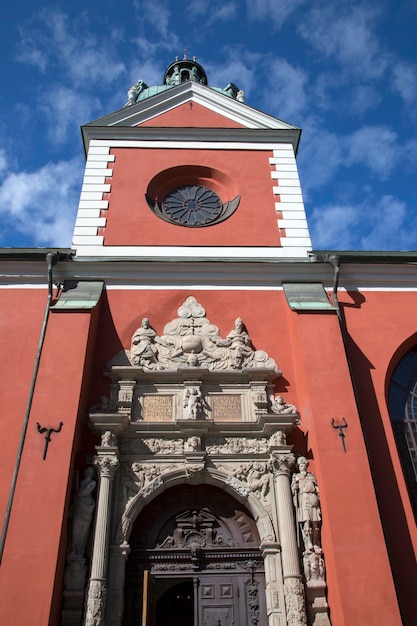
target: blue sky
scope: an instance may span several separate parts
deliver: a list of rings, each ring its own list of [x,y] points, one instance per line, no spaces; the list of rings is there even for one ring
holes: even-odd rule
[[[317,249],[417,250],[416,172],[417,168],[417,0],[189,0],[113,0],[40,3],[17,0],[3,9],[0,30],[2,78],[0,96],[0,246],[70,246],[85,162],[79,126],[124,106],[129,86],[141,78],[149,85],[161,85],[164,69],[185,49],[205,67],[210,85],[223,87],[232,81],[245,91],[247,103],[303,129],[298,162],[313,246]]]

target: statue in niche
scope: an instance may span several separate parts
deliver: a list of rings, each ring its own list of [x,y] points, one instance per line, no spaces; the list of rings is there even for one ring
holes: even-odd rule
[[[187,388],[184,395],[184,403],[183,405],[185,410],[184,413],[186,419],[191,419],[196,420],[200,418],[202,409],[201,392],[196,386],[191,388]]]
[[[275,398],[271,396],[271,412],[278,414],[297,414],[298,412],[295,406],[291,404],[285,402],[283,396],[278,396]]]
[[[130,355],[130,360],[133,365],[138,365],[153,369],[157,368],[158,362],[158,348],[156,344],[157,338],[157,334],[150,326],[148,318],[143,318],[141,325],[135,332],[132,338],[132,343]]]
[[[298,458],[297,464],[299,472],[294,474],[292,480],[292,490],[296,512],[297,523],[300,525],[303,539],[304,547],[306,553],[311,552],[322,553],[320,532],[321,514],[319,499],[319,492],[316,477],[311,473],[307,471],[308,463],[304,456]]]
[[[90,467],[85,470],[84,479],[80,482],[78,490],[74,497],[70,514],[72,518],[72,536],[69,556],[84,557],[88,538],[88,534],[95,506],[95,501],[92,495],[97,483],[94,479],[94,469]]]

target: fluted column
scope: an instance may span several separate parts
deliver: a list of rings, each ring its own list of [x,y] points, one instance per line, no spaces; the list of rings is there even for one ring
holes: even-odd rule
[[[103,626],[105,614],[107,589],[107,568],[109,545],[110,517],[111,507],[111,490],[113,478],[119,463],[117,447],[105,447],[96,448],[97,454],[95,461],[99,477],[99,487],[95,529],[91,570],[91,574],[89,582],[84,626]]]
[[[305,607],[304,588],[302,582],[295,520],[290,480],[290,472],[295,460],[294,456],[289,453],[282,454],[274,453],[271,457],[271,467],[273,471],[277,508],[278,526],[281,544],[285,602],[287,618],[287,624],[294,626],[303,626],[307,624]]]

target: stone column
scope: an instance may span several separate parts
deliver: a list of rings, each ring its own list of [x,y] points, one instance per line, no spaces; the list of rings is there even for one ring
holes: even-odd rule
[[[89,581],[86,607],[85,626],[104,626],[107,586],[107,569],[109,541],[111,503],[111,490],[113,478],[119,463],[117,447],[103,446],[96,448],[97,454],[94,461],[99,475],[99,486],[96,519],[90,580]]]
[[[304,589],[301,574],[295,521],[290,480],[290,471],[295,461],[294,455],[288,453],[272,453],[271,458],[271,468],[273,472],[277,509],[278,525],[282,554],[282,562],[287,623],[293,626],[305,626],[307,622],[305,606]]]

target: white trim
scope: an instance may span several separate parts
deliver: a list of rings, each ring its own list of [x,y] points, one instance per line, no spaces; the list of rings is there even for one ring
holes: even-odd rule
[[[82,191],[86,192],[88,191],[90,192],[94,192],[109,193],[111,189],[111,185],[110,184],[100,183],[92,184],[85,180],[85,177],[84,180],[82,187]]]
[[[89,154],[109,154],[109,149],[106,147],[93,147],[89,149]]]
[[[85,172],[85,177],[109,177],[113,176],[113,169],[103,168],[101,168],[91,169],[90,164],[86,167]]]
[[[109,202],[107,201],[97,201],[85,200],[81,200],[79,203],[79,208],[92,209],[96,208],[97,209],[108,209]]]
[[[75,223],[75,227],[88,227],[92,226],[96,227],[105,227],[106,223],[106,218],[102,217],[83,217],[78,215]],[[75,230],[74,233],[75,235]],[[76,233],[79,234],[81,233]]]
[[[299,192],[298,194],[294,193],[293,195],[287,194],[289,193],[283,194],[282,191],[279,193],[282,204],[283,203],[301,203],[303,202],[303,198],[301,194]]]
[[[141,101],[130,107],[126,107],[92,122],[89,127],[96,125],[103,126],[136,126],[155,117],[172,110],[192,100],[220,115],[236,122],[247,128],[260,129],[299,130],[295,127],[227,96],[222,93],[211,88],[192,81],[188,81],[156,94],[152,97]]]
[[[129,139],[125,140],[117,139],[100,140],[92,139],[89,146],[105,144],[111,148],[136,148],[159,149],[194,149],[199,150],[203,149],[212,150],[228,150],[232,151],[239,150],[270,151],[276,144],[273,142],[263,142],[227,141],[223,139],[220,141],[197,141],[193,140],[189,141],[159,140],[147,140]],[[87,167],[95,167],[94,162],[87,160]],[[293,156],[291,163],[296,162]],[[113,157],[115,160],[115,155],[108,155]]]
[[[306,236],[309,236],[307,220],[303,219],[295,220],[297,219],[288,219],[284,218],[282,219],[278,219],[278,224],[279,228],[291,229],[292,228],[306,230]],[[286,234],[288,235],[288,230]]]
[[[77,219],[82,218],[100,218],[101,213],[100,209],[93,208],[95,209],[78,209],[77,218]]]
[[[298,185],[299,183],[299,177],[297,169],[295,167],[294,171],[286,171],[285,173],[280,170],[281,171],[271,171],[271,178],[274,180],[280,179],[280,181],[292,181],[290,180],[298,181]],[[283,184],[283,182],[280,183]]]
[[[81,190],[80,199],[82,201],[102,201],[103,196],[103,192],[82,191]]]
[[[78,219],[77,221],[74,230],[73,238],[74,240],[79,237],[84,237],[88,238],[91,236],[96,236],[97,234],[97,225],[93,226],[85,226],[77,225]]]
[[[103,162],[107,163],[108,162],[113,162],[115,161],[115,157],[114,155],[106,154],[92,154],[89,149],[89,151],[87,159],[87,164],[94,162]]]
[[[305,218],[305,214],[304,203],[302,202],[284,202],[280,201],[282,202],[276,202],[275,204],[275,208],[277,212],[279,211],[283,212],[285,211],[298,212],[302,212]]]
[[[104,240],[104,236],[87,236],[73,235],[73,245],[76,246],[94,246],[94,249],[98,249],[101,250],[103,245]],[[98,248],[95,247],[98,246]]]

